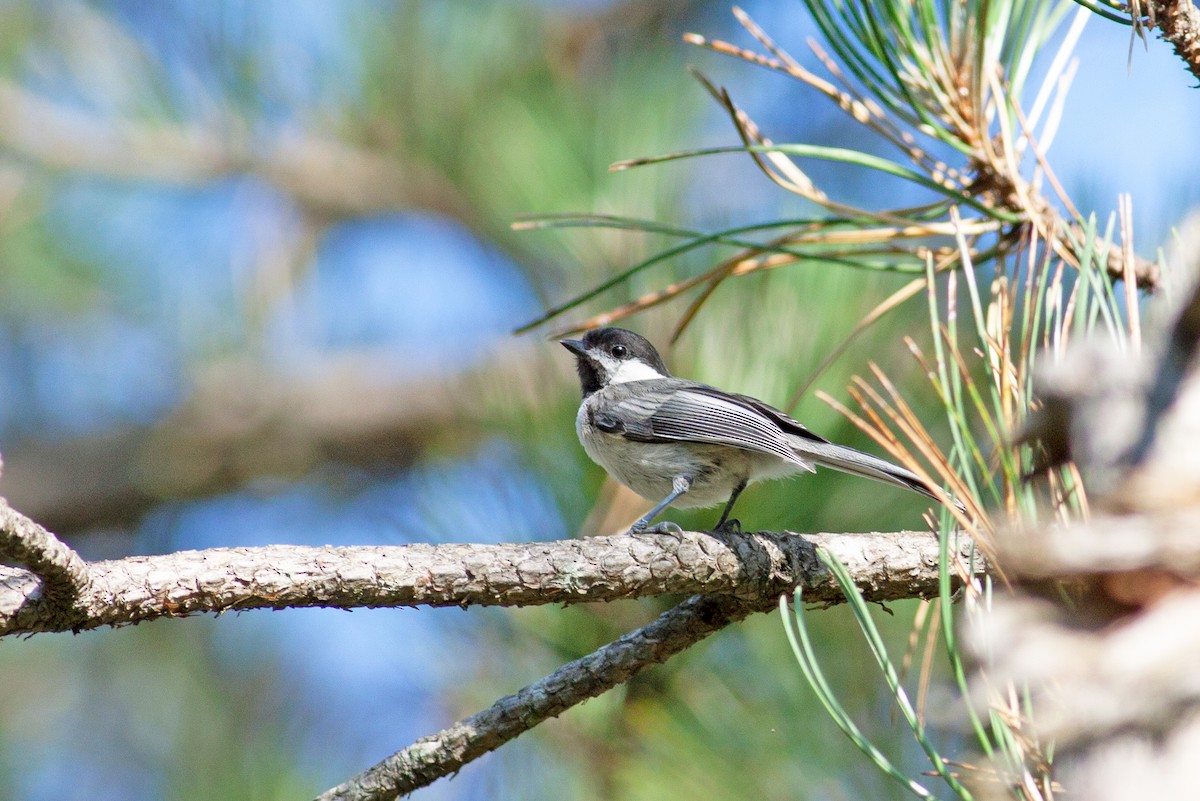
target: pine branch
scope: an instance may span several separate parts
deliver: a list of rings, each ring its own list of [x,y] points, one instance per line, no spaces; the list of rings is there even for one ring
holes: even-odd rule
[[[3,555],[27,567],[0,567],[0,636],[121,626],[162,617],[262,608],[329,607],[348,609],[365,607],[498,605],[505,606],[594,602],[668,594],[727,594],[764,608],[802,582],[811,600],[836,603],[842,596],[816,559],[815,547],[829,548],[858,577],[867,599],[879,601],[929,595],[937,592],[937,540],[926,532],[800,535],[768,532],[723,536],[694,532],[675,535],[611,536],[538,543],[323,547],[277,545],[249,548],[222,548],[85,563],[74,557],[60,570],[57,562],[31,560],[26,554],[41,550],[38,525],[10,509],[3,519]],[[49,603],[52,587],[76,587],[79,595],[71,604]]]

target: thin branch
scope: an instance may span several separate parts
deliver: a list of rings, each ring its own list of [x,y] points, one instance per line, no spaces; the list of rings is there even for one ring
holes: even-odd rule
[[[501,605],[506,606],[594,602],[668,594],[729,594],[747,602],[772,605],[776,596],[804,582],[808,599],[838,603],[842,596],[815,558],[814,548],[821,545],[837,555],[862,582],[869,601],[928,596],[937,592],[937,541],[930,533],[905,531],[895,533],[798,535],[766,532],[725,537],[695,532],[673,535],[612,536],[536,543],[325,547],[276,545],[251,548],[221,548],[87,563],[87,590],[69,610],[40,603],[38,571],[0,566],[0,636],[121,626],[162,617],[262,608],[325,607],[348,609],[365,607]],[[24,531],[43,531],[15,511],[8,513],[5,540],[20,539]]]
[[[89,572],[87,563],[73,550],[41,526],[12,509],[4,499],[0,497],[0,560],[23,565],[38,581],[24,583],[29,587],[25,593],[27,601],[49,614],[60,614],[70,611],[89,590]],[[5,568],[0,565],[0,581],[4,578]],[[0,583],[0,598],[6,588]]]
[[[647,625],[624,636],[586,656],[568,664],[514,694],[502,698],[486,710],[458,722],[441,732],[421,739],[346,782],[321,794],[318,801],[381,801],[398,798],[460,769],[467,763],[495,749],[547,719],[558,716],[571,707],[623,683],[650,666],[662,662],[712,634],[756,611],[756,607],[729,597],[693,596]]]

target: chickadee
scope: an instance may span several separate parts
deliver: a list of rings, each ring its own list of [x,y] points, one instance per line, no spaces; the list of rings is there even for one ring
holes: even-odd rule
[[[643,337],[625,329],[605,328],[590,331],[580,340],[564,339],[560,343],[575,355],[583,396],[576,420],[577,434],[588,456],[616,479],[646,499],[661,501],[629,529],[639,533],[668,506],[687,508],[726,503],[715,530],[738,530],[741,524],[729,517],[739,494],[752,482],[813,471],[819,465],[899,486],[939,500],[931,488],[914,473],[873,456],[824,440],[779,410],[757,399],[671,376],[653,345]],[[678,525],[667,523],[654,527],[661,531],[678,531]]]

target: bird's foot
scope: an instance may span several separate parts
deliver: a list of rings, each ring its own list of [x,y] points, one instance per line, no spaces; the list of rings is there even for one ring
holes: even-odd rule
[[[730,518],[720,523],[713,529],[713,533],[720,534],[735,534],[740,535],[742,532],[742,527],[739,520]]]
[[[676,523],[669,521],[664,521],[651,526],[645,523],[638,522],[631,526],[628,532],[631,535],[656,534],[669,534],[675,536],[681,536],[684,530]]]

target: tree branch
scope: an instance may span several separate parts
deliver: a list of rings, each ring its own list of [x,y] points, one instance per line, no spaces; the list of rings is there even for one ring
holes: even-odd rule
[[[648,624],[559,669],[514,694],[502,698],[486,710],[458,722],[436,734],[421,739],[346,782],[321,794],[318,801],[380,801],[397,798],[458,770],[467,763],[495,749],[547,719],[624,682],[654,664],[660,663],[708,636],[756,611],[756,607],[729,597],[693,596]]]
[[[49,532],[33,521],[12,509],[4,499],[0,497],[0,557],[27,567],[29,575],[20,583],[26,588],[21,592],[26,600],[50,615],[70,612],[89,590],[89,567],[78,554]],[[0,566],[0,600],[6,595],[7,585],[4,566]]]
[[[151,619],[236,609],[308,607],[359,608],[363,607],[500,605],[507,606],[606,601],[666,594],[729,594],[743,601],[768,605],[803,581],[809,599],[836,603],[842,597],[815,557],[814,547],[823,546],[837,555],[858,578],[869,600],[886,600],[928,595],[937,592],[937,540],[928,533],[904,531],[885,534],[822,534],[802,536],[770,532],[725,536],[694,532],[675,535],[610,536],[538,543],[323,547],[276,545],[251,548],[223,548],[86,563],[86,591],[69,610],[38,603],[41,580],[38,571],[0,567],[0,636],[127,625]],[[23,535],[34,523],[13,511],[5,520],[5,542],[18,541],[7,553],[16,553]]]
[[[1147,4],[1149,13],[1145,22],[1159,30],[1162,38],[1171,44],[1175,52],[1185,63],[1191,73],[1200,81],[1200,9],[1190,0],[1152,0]]]
[[[391,799],[445,776],[550,717],[603,692],[752,612],[770,609],[780,595],[803,583],[808,600],[836,604],[844,598],[816,555],[818,546],[833,552],[848,568],[867,599],[878,601],[928,595],[938,592],[938,541],[928,532],[800,535],[768,532],[722,535],[701,533],[622,535],[540,543],[322,547],[276,545],[256,548],[224,548],[88,563],[32,521],[0,502],[0,552],[29,568],[0,567],[0,635],[120,626],[160,617],[238,609],[322,606],[343,608],[426,605],[522,605],[600,601],[665,594],[700,593],[652,622],[437,734],[423,739],[323,795],[322,799]]]

